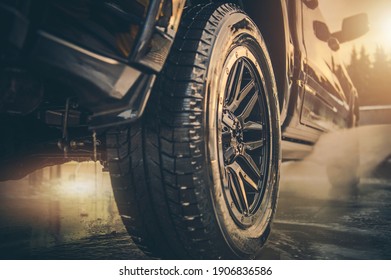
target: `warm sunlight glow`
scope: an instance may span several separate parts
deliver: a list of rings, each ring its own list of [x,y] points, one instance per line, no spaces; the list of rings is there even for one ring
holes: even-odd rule
[[[391,48],[391,14],[390,16],[383,20],[381,28],[379,31],[381,32],[381,36],[382,40],[379,44],[388,49],[389,48]]]

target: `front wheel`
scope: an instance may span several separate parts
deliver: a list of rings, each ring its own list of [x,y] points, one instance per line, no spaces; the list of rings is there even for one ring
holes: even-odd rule
[[[109,166],[113,174],[113,187],[132,191],[118,193],[117,198],[124,207],[119,207],[128,230],[142,248],[156,256],[168,258],[253,258],[259,254],[270,232],[271,223],[276,207],[278,192],[280,157],[280,125],[277,93],[271,62],[263,39],[255,24],[240,8],[232,4],[217,5],[210,4],[191,8],[186,12],[166,66],[155,88],[141,128],[133,134],[128,130],[123,137],[127,149],[122,148],[120,140],[123,130],[111,133],[110,152],[118,157],[109,159]],[[131,159],[132,154],[131,141],[138,143],[132,153],[141,160]],[[135,174],[130,163],[134,163],[143,174]],[[117,160],[122,160],[126,165],[122,166]]]

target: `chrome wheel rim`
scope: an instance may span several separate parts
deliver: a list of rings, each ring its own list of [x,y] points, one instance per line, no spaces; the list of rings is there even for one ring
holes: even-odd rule
[[[267,108],[267,101],[264,94],[265,84],[260,68],[256,60],[247,47],[240,46],[235,48],[227,58],[225,65],[224,91],[220,92],[219,117],[219,122],[217,126],[219,141],[219,154],[223,186],[224,197],[231,216],[239,227],[245,228],[255,225],[258,221],[264,210],[262,206],[266,189],[266,184],[270,158],[270,148],[269,114]]]

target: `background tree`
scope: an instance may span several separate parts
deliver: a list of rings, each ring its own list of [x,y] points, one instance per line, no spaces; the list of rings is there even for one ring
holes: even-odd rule
[[[374,57],[374,60],[372,64],[369,54],[362,45],[359,55],[355,46],[352,50],[351,57],[351,63],[347,68],[351,78],[359,94],[359,101],[360,105],[376,105],[391,104],[391,63],[387,55],[382,47],[377,47]]]
[[[390,100],[391,80],[391,71],[390,62],[387,55],[382,47],[377,47],[375,53],[371,80],[372,84],[372,88],[373,102],[379,101],[390,104]]]

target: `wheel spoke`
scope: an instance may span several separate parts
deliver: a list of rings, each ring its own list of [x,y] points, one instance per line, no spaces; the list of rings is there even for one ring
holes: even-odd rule
[[[240,190],[245,206],[244,204],[246,212],[247,213],[249,213],[249,207],[248,203],[247,196],[243,182],[242,178],[239,178],[238,181],[240,186]]]
[[[243,180],[247,182],[255,191],[258,191],[258,184],[245,173],[243,175]]]
[[[235,157],[236,153],[234,148],[232,147],[230,147],[224,151],[224,158],[228,161],[230,161]]]
[[[246,106],[243,110],[242,113],[238,116],[238,120],[239,119],[244,122],[250,115],[254,107],[258,100],[258,91],[256,91],[253,95],[250,100]]]
[[[250,130],[261,131],[263,130],[263,124],[256,122],[249,121],[244,124],[244,130],[246,131]]]
[[[237,80],[236,83],[236,87],[234,89],[234,95],[233,95],[236,100],[238,95],[239,94],[242,82],[244,69],[245,64],[243,60],[240,60],[238,69],[239,71],[235,74]]]
[[[231,112],[235,112],[243,101],[250,93],[255,87],[255,82],[253,79],[241,90],[237,90],[239,91],[235,94],[233,102],[228,107]]]
[[[227,94],[226,92],[228,100],[232,97],[231,94],[232,94],[232,90],[235,86],[236,81],[235,77],[237,72],[239,62],[238,64],[237,62],[234,66],[234,68],[232,70],[234,74],[230,77],[229,82],[229,84],[227,88]]]
[[[244,178],[245,173],[237,162],[233,162],[230,166],[230,168],[235,175],[237,184],[234,184],[233,188],[237,188],[236,193],[237,191],[238,196],[240,196],[240,200],[243,205],[242,206],[242,213],[244,209],[248,214],[249,212],[249,208],[247,196],[244,184],[243,182]]]
[[[235,130],[236,128],[236,126],[234,120],[232,120],[229,116],[228,112],[224,112],[223,114],[223,118],[222,120],[223,124],[224,124],[229,128],[232,130]]]
[[[252,151],[253,150],[260,148],[264,146],[264,140],[262,139],[260,140],[248,142],[244,142],[245,149]]]
[[[241,197],[239,196],[235,181],[231,172],[232,171],[228,171],[228,181],[229,187],[232,191],[235,199],[236,200],[239,207],[240,212],[243,212],[243,208],[244,208],[242,204],[243,204]]]
[[[245,153],[241,155],[243,156],[242,157],[246,160],[245,161],[251,168],[254,172],[256,174],[257,178],[260,178],[260,172],[259,168],[250,155],[246,153]]]
[[[229,166],[237,175],[238,178],[241,178],[241,180],[247,182],[250,186],[252,188],[257,191],[258,191],[258,184],[251,179],[248,175],[236,161],[229,165]]]
[[[243,76],[244,68],[245,65],[243,60],[239,60],[235,65],[233,70],[233,74],[229,83],[228,92],[229,100],[233,100],[230,102],[235,102],[236,104],[236,98],[240,90],[241,85]]]

